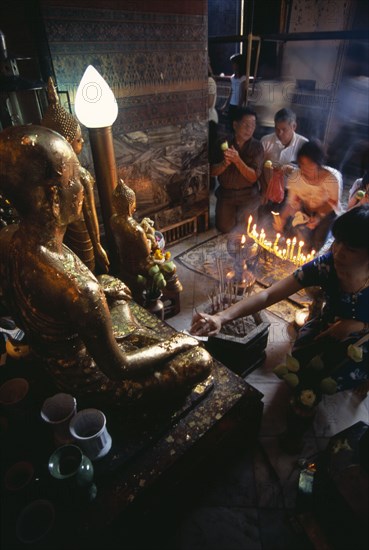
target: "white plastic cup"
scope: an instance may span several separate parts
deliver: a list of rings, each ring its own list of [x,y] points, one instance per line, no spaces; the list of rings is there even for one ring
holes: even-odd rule
[[[111,437],[106,428],[106,418],[103,412],[97,409],[89,408],[78,412],[70,421],[70,433],[77,444],[92,461],[97,460],[105,456],[110,450],[112,443]]]
[[[41,413],[42,419],[52,427],[54,435],[54,442],[57,447],[71,442],[72,440],[69,428],[70,421],[76,413],[77,405],[76,400],[72,395],[64,393],[59,393],[45,400],[42,406]]]

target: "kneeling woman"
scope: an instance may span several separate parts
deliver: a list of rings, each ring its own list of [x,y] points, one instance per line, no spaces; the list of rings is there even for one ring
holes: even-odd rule
[[[291,275],[259,293],[251,296],[214,315],[196,314],[193,319],[191,333],[197,335],[216,335],[221,329],[222,325],[237,318],[252,314],[286,298],[303,288],[314,286],[322,287],[325,304],[320,314],[309,322],[300,330],[292,351],[292,371],[299,369],[295,376],[296,388],[294,397],[300,397],[303,389],[310,389],[311,402],[305,408],[303,402],[301,409],[305,412],[311,408],[311,414],[305,416],[312,418],[314,407],[319,401],[319,395],[322,390],[331,393],[360,386],[367,388],[369,373],[368,356],[369,324],[369,205],[363,205],[346,212],[335,220],[332,229],[334,242],[330,251],[299,268]],[[301,424],[298,431],[295,435],[301,435]],[[295,405],[294,412],[299,412]],[[360,346],[352,348],[355,343]]]
[[[296,236],[298,240],[304,241],[308,248],[319,251],[328,238],[333,222],[341,210],[342,177],[340,173],[333,168],[324,165],[324,153],[320,145],[315,142],[307,142],[302,145],[297,154],[299,169],[294,171],[288,179],[287,184],[288,193],[286,205],[281,213],[280,217],[276,218],[275,229],[289,236]]]

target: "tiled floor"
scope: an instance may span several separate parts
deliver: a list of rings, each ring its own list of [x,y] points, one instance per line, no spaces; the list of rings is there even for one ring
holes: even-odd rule
[[[296,500],[301,458],[311,458],[324,449],[332,436],[360,420],[369,423],[369,398],[361,400],[350,391],[324,398],[320,404],[313,428],[307,433],[303,450],[299,456],[288,456],[278,448],[277,437],[284,429],[284,416],[288,392],[285,384],[272,373],[272,369],[290,349],[295,333],[292,327],[272,316],[265,364],[246,377],[246,381],[263,393],[264,412],[258,441],[254,449],[241,449],[235,454],[231,454],[224,468],[214,474],[200,499],[187,506],[181,517],[169,518],[166,528],[168,544],[160,547],[183,550],[294,550],[314,547],[296,520]],[[208,289],[208,279],[187,269],[178,263],[178,273],[184,289],[181,295],[181,312],[167,322],[180,331],[189,328],[194,307],[206,301]],[[173,258],[184,250],[216,234],[215,228],[170,247]],[[213,224],[214,196],[211,200],[210,219]]]

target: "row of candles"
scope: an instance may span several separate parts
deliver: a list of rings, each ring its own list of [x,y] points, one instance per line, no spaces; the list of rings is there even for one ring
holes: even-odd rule
[[[298,266],[299,266],[313,259],[316,253],[315,249],[310,251],[312,252],[305,254],[302,250],[305,244],[302,240],[297,243],[297,238],[293,237],[292,239],[288,238],[286,241],[286,248],[279,248],[279,241],[281,237],[281,233],[276,233],[274,241],[268,240],[265,232],[263,228],[258,233],[256,223],[251,227],[253,218],[250,214],[248,220],[247,231],[247,235],[263,248],[281,259],[289,261]],[[245,242],[246,238],[242,241]]]

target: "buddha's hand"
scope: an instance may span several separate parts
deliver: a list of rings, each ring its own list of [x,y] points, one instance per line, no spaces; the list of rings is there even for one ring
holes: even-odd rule
[[[105,296],[109,303],[122,300],[126,301],[128,300],[132,300],[132,295],[130,290],[128,286],[124,282],[117,278],[105,274],[97,277],[99,282],[103,288]]]
[[[215,315],[210,315],[202,313],[196,313],[193,317],[191,326],[190,333],[199,336],[213,336],[220,332],[222,326],[221,321],[219,317]]]
[[[98,264],[101,269],[106,273],[108,273],[109,269],[110,263],[108,256],[106,252],[99,242],[94,251],[95,256],[95,260]]]
[[[171,337],[169,341],[171,346],[175,346],[174,347],[173,351],[182,351],[200,345],[197,339],[183,332],[180,332],[175,334]]]

